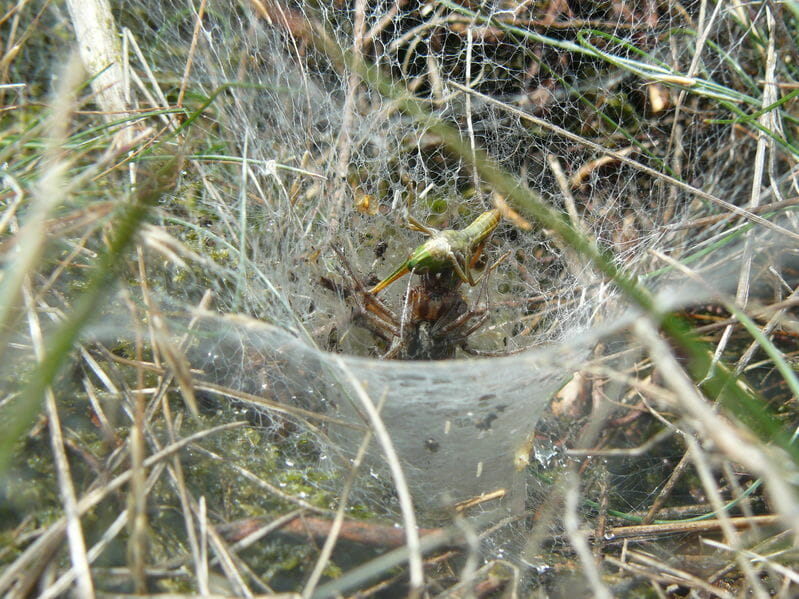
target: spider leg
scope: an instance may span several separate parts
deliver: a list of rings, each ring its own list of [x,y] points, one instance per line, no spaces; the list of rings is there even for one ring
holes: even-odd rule
[[[384,320],[372,312],[363,309],[359,306],[355,306],[354,310],[357,314],[353,315],[358,319],[360,324],[388,343],[399,334],[399,329],[392,323]]]
[[[462,340],[461,348],[468,353],[475,355],[505,355],[507,352],[493,354],[468,349],[466,342],[469,337],[483,326],[489,317],[489,309],[487,305],[482,308],[474,309],[466,312],[443,328],[440,334],[446,335],[464,325],[472,318],[479,315],[479,318],[465,330],[459,333],[459,336]],[[476,279],[474,284],[482,280],[510,255],[510,250],[501,256]],[[485,289],[485,284],[480,292],[482,294]]]
[[[489,318],[489,314],[487,308],[481,308],[483,309],[474,310],[467,314],[471,317],[477,317],[477,320],[473,323],[464,331],[460,334],[465,338],[467,338],[477,331],[486,323]]]
[[[457,332],[458,338],[465,340],[467,338],[485,324],[489,317],[488,311],[486,307],[477,309],[470,310],[461,315],[456,319],[436,331],[436,336],[445,336]],[[462,331],[459,331],[470,319],[477,317],[477,320]]]
[[[352,295],[355,304],[353,308],[363,325],[373,333],[388,343],[400,336],[400,322],[395,314],[381,299],[368,292],[361,281],[356,275],[341,249],[334,244],[333,248],[352,282],[354,289]]]
[[[392,326],[398,326],[399,320],[396,315],[382,300],[368,292],[364,291],[360,298],[364,304],[364,309]]]

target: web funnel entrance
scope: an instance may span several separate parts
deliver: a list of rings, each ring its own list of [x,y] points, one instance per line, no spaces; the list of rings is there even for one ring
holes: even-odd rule
[[[228,385],[243,391],[290,398],[288,404],[340,420],[323,424],[326,452],[346,470],[349,458],[354,456],[370,423],[361,399],[364,395],[377,408],[404,470],[415,504],[422,514],[446,514],[455,504],[490,494],[495,500],[482,507],[491,511],[501,504],[500,514],[523,509],[528,475],[525,471],[532,446],[532,435],[539,417],[552,398],[586,359],[590,349],[585,340],[546,347],[504,357],[429,362],[407,361],[385,361],[332,354],[312,348],[277,328],[251,321],[246,323],[225,318],[208,322],[221,338],[208,355],[209,371],[225,362],[227,366],[213,375],[217,382],[229,380]],[[381,478],[384,491],[393,485],[380,444],[373,442],[362,476]],[[241,359],[241,374],[233,365]],[[203,326],[204,335],[211,330]]]

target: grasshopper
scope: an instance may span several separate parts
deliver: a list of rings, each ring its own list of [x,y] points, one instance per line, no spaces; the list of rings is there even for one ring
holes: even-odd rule
[[[500,222],[500,212],[496,208],[483,213],[463,230],[437,230],[423,224],[411,217],[408,217],[410,228],[427,234],[430,238],[411,252],[407,260],[388,276],[372,288],[369,293],[376,294],[407,273],[424,274],[432,274],[443,273],[452,270],[461,282],[466,282],[473,286],[480,280],[473,277],[471,270],[479,259],[487,239]]]

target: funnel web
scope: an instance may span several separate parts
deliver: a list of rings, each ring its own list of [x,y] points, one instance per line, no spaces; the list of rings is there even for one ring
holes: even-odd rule
[[[111,588],[112,573],[95,564],[108,547],[127,549],[128,581],[141,593],[149,562],[191,564],[191,590],[208,593],[208,565],[224,573],[235,594],[287,590],[314,597],[369,590],[378,578],[390,593],[492,590],[553,592],[577,580],[598,597],[674,583],[723,596],[719,580],[762,597],[779,586],[762,572],[778,572],[741,552],[770,552],[768,534],[742,533],[741,517],[796,531],[794,409],[797,260],[794,15],[791,3],[685,2],[327,2],[136,0],[111,6],[122,38],[126,113],[101,118],[84,109],[95,100],[78,86],[58,92],[47,120],[28,112],[2,146],[5,211],[0,222],[7,262],[16,250],[25,258],[3,278],[4,420],[29,432],[37,409],[26,391],[39,374],[31,343],[41,333],[21,326],[15,311],[37,313],[36,326],[56,339],[92,288],[105,299],[75,327],[66,373],[52,387],[72,447],[95,442],[101,457],[71,468],[79,495],[69,511],[71,540],[79,518],[90,540],[46,597],[63,592],[76,580]],[[443,301],[412,272],[378,293],[396,328],[375,325],[368,292],[427,239],[407,218],[437,230],[460,230],[491,208],[503,214],[473,268],[482,278],[474,285],[440,278]],[[690,578],[677,557],[667,577],[654,568],[650,555],[701,543],[684,520],[696,516],[712,519],[726,546],[712,550],[736,570]],[[10,436],[4,462],[10,530],[24,521],[25,479],[63,479],[25,454],[42,441],[35,432]],[[48,48],[37,19],[67,37],[71,20],[59,7],[37,1],[18,13],[32,40],[15,64],[33,91],[48,80],[36,63]],[[148,204],[134,241],[106,263],[112,284],[91,286],[85,276],[107,252],[122,206]],[[95,467],[112,481],[132,462],[130,515],[107,514],[86,498]],[[40,545],[30,544],[0,573],[0,593],[31,590],[36,578],[23,574],[49,541],[52,555],[66,523],[53,517]],[[450,303],[467,324],[438,333],[414,319],[413,293]],[[408,360],[380,358],[405,343],[446,343],[445,360]],[[331,555],[271,535],[326,537],[338,509],[340,539]],[[382,548],[378,559],[353,557],[342,545],[353,541]],[[678,311],[695,334],[686,342],[667,327]],[[452,545],[458,556],[422,569],[422,558]],[[156,466],[130,447],[170,458]],[[62,505],[52,489],[35,506]],[[181,522],[148,506],[173,506]],[[676,533],[633,528],[683,525]],[[620,543],[637,533],[629,554]],[[171,570],[163,588],[178,588]],[[20,95],[17,110],[32,110]]]

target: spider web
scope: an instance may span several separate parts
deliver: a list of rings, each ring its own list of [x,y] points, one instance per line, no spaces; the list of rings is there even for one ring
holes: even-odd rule
[[[219,120],[229,153],[248,159],[247,193],[257,198],[242,206],[239,185],[220,185],[228,201],[202,193],[196,203],[218,223],[211,231],[244,250],[235,282],[228,287],[213,279],[216,307],[223,312],[242,312],[291,332],[295,340],[248,325],[245,344],[257,354],[279,351],[286,365],[271,357],[268,378],[299,398],[309,386],[330,411],[351,422],[367,422],[347,380],[357,380],[381,411],[422,515],[524,478],[513,459],[531,436],[540,413],[604,335],[624,328],[626,306],[590,265],[546,230],[521,231],[506,221],[492,236],[487,255],[511,254],[481,285],[463,291],[469,304],[487,306],[491,320],[468,341],[474,348],[505,353],[537,347],[535,351],[492,360],[420,363],[369,361],[387,349],[372,333],[353,322],[347,296],[355,286],[328,244],[337,244],[365,285],[384,277],[424,238],[402,226],[404,204],[421,221],[442,228],[461,228],[495,201],[466,158],[444,148],[438,135],[330,58],[314,32],[320,28],[344,51],[353,50],[419,99],[432,116],[447,123],[591,237],[625,269],[661,291],[662,305],[675,308],[708,295],[703,290],[657,272],[665,264],[651,255],[653,249],[702,269],[714,289],[733,291],[742,244],[727,226],[679,229],[686,220],[717,211],[715,206],[640,169],[640,163],[738,205],[750,200],[751,178],[740,173],[744,153],[754,157],[756,144],[719,121],[729,114],[724,103],[759,108],[760,86],[736,66],[755,59],[741,34],[762,35],[761,22],[742,23],[733,8],[705,11],[702,3],[682,3],[683,11],[657,10],[648,3],[621,7],[552,5],[545,15],[488,3],[478,10],[443,2],[425,5],[378,4],[361,7],[284,5],[212,11],[204,23],[191,83],[209,92],[235,81],[218,104]],[[636,161],[628,164],[524,118],[518,111],[540,118]],[[334,427],[328,431],[330,446],[352,457],[362,437]],[[168,3],[157,3],[146,11],[159,37],[173,14]],[[246,358],[214,371],[227,385],[253,369]],[[369,470],[387,486],[393,485],[380,449],[374,442]],[[407,283],[396,283],[382,297],[399,312]],[[385,510],[384,495],[366,485],[360,499]],[[693,76],[690,94],[668,83]],[[761,236],[762,247],[779,247],[779,239]],[[144,38],[139,43],[152,51],[164,44]],[[159,69],[168,68],[167,56],[152,56]],[[510,506],[527,496],[517,487]],[[189,31],[190,14],[182,26],[169,29]]]
[[[373,356],[380,351],[379,339],[351,323],[345,296],[352,283],[326,244],[337,243],[364,281],[383,277],[423,238],[401,226],[402,202],[419,219],[433,226],[459,228],[493,204],[492,194],[464,159],[443,148],[438,137],[352,74],[332,63],[313,36],[312,27],[322,27],[342,50],[358,46],[362,55],[423,101],[432,115],[448,123],[557,210],[570,214],[578,225],[630,272],[645,275],[660,266],[647,252],[654,248],[684,261],[713,241],[713,228],[694,234],[674,227],[703,208],[702,201],[624,163],[520,118],[515,108],[592,139],[660,172],[673,175],[734,204],[749,201],[752,180],[739,176],[742,152],[755,152],[755,144],[730,136],[729,125],[712,123],[726,114],[707,97],[715,94],[738,104],[759,90],[754,80],[731,67],[730,55],[743,64],[749,57],[740,32],[742,26],[730,12],[703,13],[700,3],[686,5],[684,14],[654,14],[646,3],[624,12],[598,6],[577,14],[566,6],[542,16],[489,4],[476,11],[443,2],[435,5],[401,7],[390,2],[366,7],[359,25],[357,7],[267,6],[265,10],[212,10],[204,22],[191,82],[208,93],[233,83],[217,106],[227,151],[248,161],[246,189],[258,199],[241,204],[239,186],[221,182],[216,195],[201,193],[194,210],[209,212],[218,224],[201,241],[219,247],[220,239],[236,246],[239,256],[235,283],[212,279],[215,307],[222,312],[243,312],[292,332],[287,367],[271,359],[268,378],[290,389],[308,381],[285,368],[318,371],[305,363],[322,364],[318,396],[354,421],[364,421],[338,363],[318,350]],[[376,403],[383,401],[382,414],[411,481],[417,506],[428,508],[478,495],[516,476],[512,457],[534,430],[538,414],[588,354],[590,342],[576,341],[591,323],[609,323],[626,308],[589,265],[544,230],[521,231],[506,223],[492,237],[488,255],[512,254],[481,286],[464,290],[468,301],[489,307],[491,321],[469,341],[474,347],[503,352],[539,346],[542,351],[499,359],[435,364],[374,362],[345,357],[343,363]],[[150,52],[185,43],[173,31],[189,31],[193,16],[167,3],[145,6],[154,39],[144,30],[138,43]],[[679,125],[670,120],[681,93],[663,80],[688,74],[703,82],[682,101]],[[287,344],[278,333],[246,335],[251,351],[268,353]],[[716,286],[734,282],[734,241],[718,243],[727,271],[714,277]],[[361,436],[332,431],[333,445],[353,455]],[[252,370],[243,357],[219,375],[226,381]],[[405,284],[396,284],[384,294],[387,303],[400,307]],[[147,57],[165,74],[182,63],[155,55]],[[682,290],[670,296],[673,307],[696,295]],[[333,292],[322,284],[324,277],[336,281]],[[702,34],[711,40],[697,53]]]
[[[767,204],[795,194],[792,145],[774,143],[766,174],[756,173],[757,121],[739,118],[763,108],[762,42],[768,36],[762,6],[719,3],[592,2],[494,3],[466,6],[445,0],[434,3],[220,3],[209,1],[192,58],[189,87],[198,104],[211,100],[199,126],[208,134],[188,155],[193,167],[180,184],[192,201],[159,207],[153,227],[172,236],[182,253],[178,260],[154,230],[145,235],[151,290],[175,334],[188,334],[187,350],[198,386],[220,412],[257,411],[269,439],[280,438],[285,454],[302,453],[309,435],[319,450],[319,468],[331,470],[318,487],[337,490],[337,472],[346,472],[371,422],[362,397],[378,407],[422,522],[452,520],[451,505],[502,488],[504,499],[478,507],[486,523],[520,512],[539,486],[526,462],[536,460],[534,430],[549,402],[601,346],[631,349],[622,360],[602,364],[623,373],[638,356],[626,335],[639,312],[585,259],[549,230],[509,213],[486,246],[487,261],[509,254],[478,286],[462,289],[468,305],[488,309],[489,322],[469,338],[469,346],[500,357],[426,362],[379,361],[387,345],[350,318],[356,285],[330,246],[339,246],[359,281],[368,286],[390,273],[424,238],[401,225],[404,208],[431,227],[460,229],[502,199],[479,175],[472,159],[446,146],[435,123],[447,123],[475,153],[480,150],[591,240],[621,268],[654,291],[664,312],[713,297],[711,291],[735,294],[741,263],[752,263],[752,281],[764,281],[791,256],[784,234],[743,219],[733,227],[707,193],[737,206],[751,202],[754,177],[764,178],[755,195]],[[189,55],[196,14],[187,2],[134,0],[118,8],[117,17],[143,53],[133,70],[149,67],[168,99],[175,96]],[[398,520],[400,511],[385,447],[374,439],[351,502]],[[428,118],[415,118],[402,101],[366,83],[358,61],[371,65],[423,107]],[[624,510],[646,509],[657,488],[623,496]],[[381,294],[399,312],[409,283],[399,282]],[[663,254],[699,272],[705,284],[695,283],[663,261]],[[520,544],[508,549],[505,538],[488,545],[485,555],[525,554]],[[152,81],[134,85],[133,101],[147,108]],[[799,231],[793,211],[772,220],[788,231]],[[196,307],[209,289],[215,314]],[[754,262],[745,262],[746,240],[759,248]],[[772,129],[777,137],[786,114],[778,107]],[[261,398],[292,408],[278,416]],[[694,193],[659,175],[680,180],[707,195]],[[96,338],[125,337],[100,326]],[[720,216],[704,227],[691,226],[696,218]],[[606,398],[623,402],[623,389]],[[616,475],[630,484],[639,475]],[[330,39],[342,55],[328,51]]]

